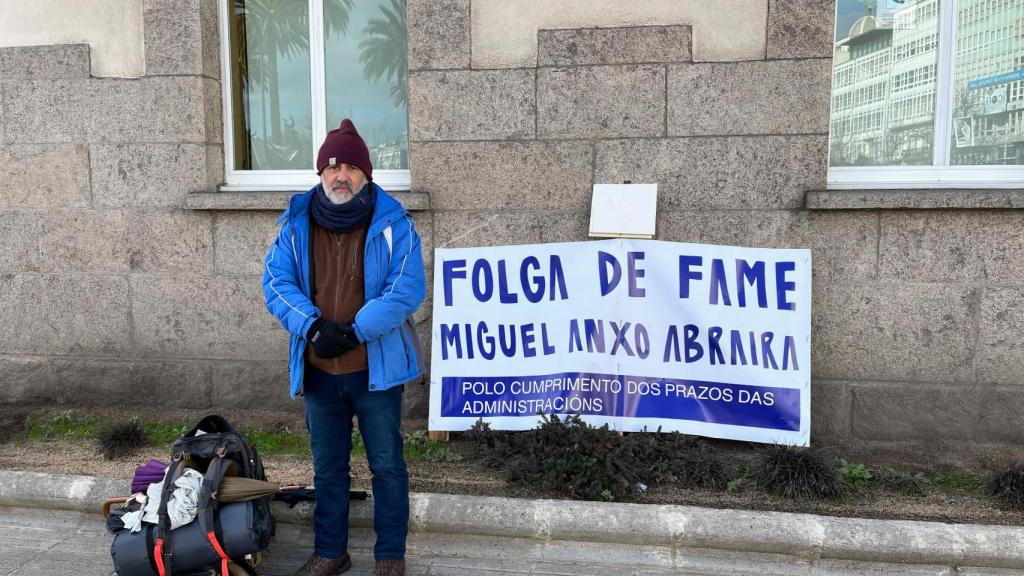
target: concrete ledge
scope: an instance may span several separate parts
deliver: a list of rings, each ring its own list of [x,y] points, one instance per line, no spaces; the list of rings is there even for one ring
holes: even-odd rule
[[[282,211],[287,207],[289,198],[297,192],[290,191],[255,191],[251,192],[208,192],[188,194],[185,198],[185,208],[195,210],[217,210]],[[405,208],[410,211],[424,211],[429,209],[429,195],[422,192],[388,192],[402,203]]]
[[[893,190],[839,190],[807,191],[804,204],[808,210],[859,210],[884,209],[1024,209],[1024,189],[895,189]]]
[[[810,560],[820,559],[995,568],[1024,568],[1024,527],[995,526],[827,517],[804,514],[708,509],[686,506],[624,504],[551,500],[533,500],[416,493],[411,496],[410,527],[413,532],[458,534],[666,547],[670,549],[713,549],[740,552],[780,554]],[[103,498],[128,494],[129,480],[0,470],[0,505],[98,512]],[[279,522],[306,525],[312,520],[312,506],[306,502],[291,509],[275,502],[274,513]],[[372,508],[370,500],[353,502],[351,524],[357,527],[370,527]]]

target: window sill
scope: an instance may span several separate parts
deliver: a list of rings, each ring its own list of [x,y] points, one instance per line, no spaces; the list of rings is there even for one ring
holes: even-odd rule
[[[250,192],[211,192],[193,193],[186,196],[185,208],[193,210],[245,211],[282,211],[287,207],[289,198],[297,192],[290,191],[254,191]],[[387,192],[400,202],[409,212],[420,211],[425,211],[429,209],[429,194],[422,192]]]
[[[805,207],[809,210],[859,210],[882,209],[1024,209],[1024,189],[895,189],[891,190],[835,190],[807,191],[805,198]]]

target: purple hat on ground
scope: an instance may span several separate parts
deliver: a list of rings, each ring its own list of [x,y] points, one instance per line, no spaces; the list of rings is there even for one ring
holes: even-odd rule
[[[150,460],[145,464],[137,467],[132,482],[131,489],[133,493],[141,492],[145,492],[150,483],[163,481],[166,470],[168,465],[158,460]]]

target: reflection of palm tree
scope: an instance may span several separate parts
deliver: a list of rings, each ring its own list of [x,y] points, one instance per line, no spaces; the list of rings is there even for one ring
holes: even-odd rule
[[[384,18],[371,18],[363,31],[365,38],[358,44],[361,50],[360,59],[364,66],[364,75],[368,80],[376,81],[383,77],[392,82],[390,93],[394,106],[399,109],[407,104],[407,34],[405,0],[390,0],[391,7],[381,6]]]
[[[309,52],[309,24],[306,0],[234,0],[234,16],[245,25],[238,26],[242,46],[248,46],[244,54],[239,54],[239,65],[243,82],[249,82],[261,87],[270,95],[271,137],[275,142],[281,139],[280,92],[278,88],[278,59],[307,56]],[[338,34],[346,31],[353,0],[323,0],[327,32]],[[258,51],[247,45],[246,32],[253,34],[255,43],[263,49]],[[243,91],[248,91],[248,86],[243,86]]]

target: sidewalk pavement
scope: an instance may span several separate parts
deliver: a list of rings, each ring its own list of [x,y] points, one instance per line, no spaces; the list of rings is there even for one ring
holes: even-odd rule
[[[411,574],[451,575],[478,574],[609,574],[746,574],[759,576],[884,574],[966,576],[1005,576],[1024,573],[1024,528],[824,517],[804,514],[705,509],[693,507],[514,499],[413,493],[411,504],[409,555]],[[97,512],[103,498],[128,493],[128,480],[0,471],[0,516],[0,574],[109,573],[108,540]],[[305,504],[292,509],[274,503],[279,525],[278,543],[271,547],[264,573],[286,573],[301,563],[309,551],[311,506]],[[352,551],[361,570],[368,566],[372,540],[369,502],[352,503]],[[56,564],[79,556],[90,559],[90,571],[54,571]],[[59,534],[46,532],[50,520],[63,526]],[[89,553],[76,555],[65,552],[66,546]]]

